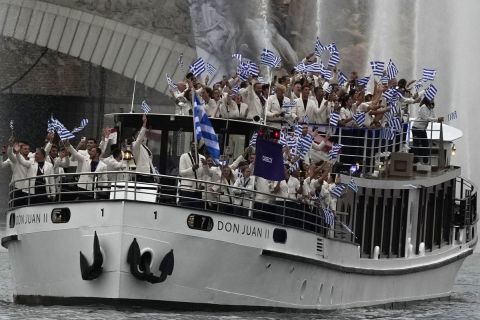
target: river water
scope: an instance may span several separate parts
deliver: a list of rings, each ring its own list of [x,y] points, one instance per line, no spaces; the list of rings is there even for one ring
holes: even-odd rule
[[[284,313],[262,312],[234,312],[230,313],[222,312],[215,313],[203,312],[164,312],[156,310],[129,307],[117,308],[102,305],[73,307],[69,306],[28,306],[13,304],[12,299],[12,287],[10,269],[7,253],[0,253],[0,320],[5,319],[114,319],[177,319],[181,320],[196,319],[238,320],[243,319],[343,319],[480,319],[480,254],[475,254],[467,258],[457,277],[452,298],[448,301],[431,301],[414,303],[405,308],[399,309],[365,308],[350,309],[319,313]]]

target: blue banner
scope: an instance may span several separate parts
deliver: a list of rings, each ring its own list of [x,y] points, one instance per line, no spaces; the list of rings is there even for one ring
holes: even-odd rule
[[[262,177],[268,180],[280,181],[285,179],[282,149],[282,145],[277,143],[265,140],[260,137],[258,137],[256,141],[256,155],[254,171],[254,175],[257,176]]]

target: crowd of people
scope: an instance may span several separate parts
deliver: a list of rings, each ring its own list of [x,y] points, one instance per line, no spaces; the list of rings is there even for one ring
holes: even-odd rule
[[[179,163],[178,203],[195,207],[205,207],[223,212],[241,215],[252,215],[252,212],[276,213],[280,205],[293,224],[298,223],[296,209],[309,210],[320,207],[335,211],[337,198],[345,192],[331,193],[341,182],[334,172],[335,160],[329,157],[329,133],[324,130],[312,130],[311,125],[331,125],[331,117],[336,113],[339,117],[337,125],[358,128],[378,128],[390,125],[386,119],[395,116],[402,121],[408,121],[408,105],[420,103],[419,117],[413,126],[414,146],[424,146],[426,123],[430,121],[443,121],[433,113],[434,103],[423,96],[422,92],[411,93],[413,81],[391,79],[387,82],[374,84],[373,92],[368,92],[364,85],[359,85],[357,72],[351,72],[349,80],[339,85],[336,71],[333,67],[333,78],[329,80],[318,74],[299,72],[292,70],[291,74],[275,77],[271,83],[262,83],[258,77],[251,76],[243,82],[237,74],[229,79],[225,77],[210,87],[208,76],[202,81],[189,72],[184,80],[176,83],[176,90],[171,92],[176,102],[176,114],[192,114],[192,93],[200,96],[209,117],[233,119],[242,119],[263,123],[278,128],[287,126],[294,128],[279,139],[283,146],[283,154],[285,166],[284,179],[280,181],[270,181],[255,175],[255,143],[251,144],[242,155],[230,162],[224,158],[218,163],[212,159],[204,149],[196,150],[193,142],[190,151],[181,155]],[[64,188],[60,186],[61,175],[68,168],[76,165],[76,172],[81,176],[68,186],[72,198],[91,198],[93,191],[108,189],[111,181],[123,179],[117,172],[126,169],[122,147],[116,144],[110,146],[110,152],[106,152],[109,131],[106,130],[99,144],[95,138],[83,139],[75,149],[67,140],[57,146],[54,132],[48,133],[45,145],[31,153],[29,144],[11,137],[8,146],[3,150],[4,160],[1,166],[11,168],[14,205],[49,201],[53,201]],[[137,173],[156,174],[151,152],[146,144],[147,116],[143,115],[143,124],[137,135],[130,143]],[[395,105],[390,103],[384,93],[393,88],[399,93]],[[139,176],[138,181],[154,182],[149,175]],[[108,192],[95,192],[95,197],[108,197]],[[360,122],[353,116],[361,112],[364,116]],[[304,63],[312,62],[313,54],[304,58]],[[60,174],[54,179],[50,174]]]

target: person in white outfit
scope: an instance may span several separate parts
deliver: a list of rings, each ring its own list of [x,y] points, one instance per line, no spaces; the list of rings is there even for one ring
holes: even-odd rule
[[[309,123],[316,123],[316,120],[321,117],[321,113],[322,109],[319,108],[318,105],[313,97],[310,97],[310,86],[306,83],[302,88],[302,92],[300,98],[295,100],[296,102],[296,106],[293,111],[292,114],[293,119],[301,122],[305,122],[304,120]]]
[[[219,184],[212,187],[212,191],[216,192],[219,196],[220,203],[219,204],[219,212],[226,213],[233,213],[233,206],[232,208],[233,200],[233,189],[232,187],[236,181],[231,168],[225,165],[221,170],[222,171],[220,179]]]
[[[27,178],[28,174],[28,169],[24,166],[19,165],[17,158],[14,152],[19,153],[25,160],[33,162],[29,157],[30,151],[29,145],[25,142],[21,142],[15,143],[14,137],[12,136],[9,141],[9,145],[7,151],[8,158],[11,162],[12,170],[12,174],[11,183],[13,183],[13,197],[18,200],[14,200],[14,206],[18,206],[27,204],[27,198],[29,186],[28,181],[24,180],[20,181],[19,180]]]
[[[102,152],[100,148],[94,147],[89,150],[89,157],[88,159],[81,155],[70,144],[68,140],[65,143],[66,149],[70,152],[73,159],[77,161],[80,168],[80,175],[77,186],[80,192],[78,198],[79,199],[89,199],[93,198],[104,197],[105,193],[97,193],[98,190],[108,187],[107,180],[108,182],[107,171],[107,166],[99,157]]]
[[[22,166],[27,169],[27,174],[29,189],[28,187],[27,192],[30,196],[30,202],[31,204],[48,202],[55,199],[55,193],[56,191],[54,179],[52,175],[54,174],[53,165],[45,160],[46,156],[45,150],[37,147],[35,154],[34,162],[25,159],[18,151],[16,155],[17,161],[17,165]]]
[[[135,171],[138,173],[154,174],[156,171],[153,165],[152,158],[152,153],[146,144],[147,140],[146,138],[147,124],[147,116],[144,114],[142,118],[143,124],[136,138],[132,144],[132,152],[134,159],[136,167]],[[137,181],[148,182],[154,182],[153,176],[145,175],[137,175]]]
[[[285,117],[285,110],[282,108],[284,104],[290,104],[290,99],[284,96],[285,92],[285,86],[281,85],[276,85],[276,91],[275,95],[271,95],[268,99],[266,105],[266,117],[267,121],[273,121],[277,123],[270,123],[270,125],[280,128],[281,122],[287,120]]]
[[[201,184],[195,181],[200,178],[200,171],[199,173],[200,164],[206,159],[195,150],[195,144],[193,141],[190,146],[190,151],[181,155],[179,161],[179,176],[183,178],[193,179],[191,180],[179,179],[179,204],[190,207],[199,208],[203,208],[202,193],[200,190]]]
[[[236,206],[234,209],[234,213],[241,216],[248,216],[248,211],[251,207],[252,203],[251,199],[253,195],[251,191],[255,190],[254,189],[254,179],[251,175],[251,170],[248,166],[244,168],[242,172],[243,176],[235,181],[233,192],[236,195],[233,201]]]

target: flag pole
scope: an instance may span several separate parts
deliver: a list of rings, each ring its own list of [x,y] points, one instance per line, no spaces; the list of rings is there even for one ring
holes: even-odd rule
[[[195,148],[194,153],[195,151],[195,158],[193,159],[197,160],[198,158],[198,145],[196,133],[195,120],[195,91],[193,87],[191,88],[192,92],[192,114],[193,130],[194,148]]]
[[[136,76],[135,74],[134,81],[134,85],[132,97],[131,108],[130,113],[133,113],[134,103],[135,92],[136,86]]]
[[[272,76],[272,69],[271,67],[267,67],[269,68],[269,86],[267,100],[265,101],[264,114],[263,124],[266,125],[266,115],[267,103],[268,99],[271,94],[270,93],[272,81],[273,81]]]

